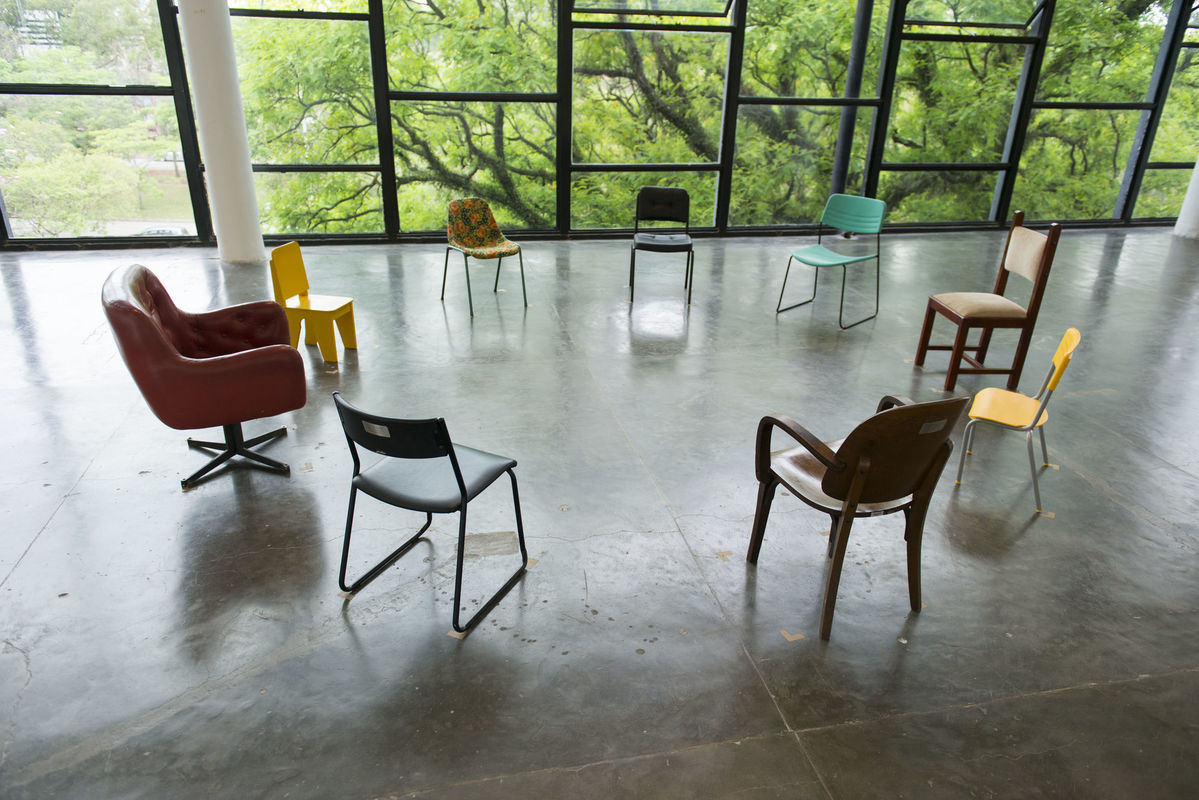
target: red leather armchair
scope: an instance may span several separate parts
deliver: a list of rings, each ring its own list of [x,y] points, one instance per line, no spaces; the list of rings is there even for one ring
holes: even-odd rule
[[[157,277],[143,266],[134,265],[113,271],[103,286],[102,303],[121,355],[150,408],[163,423],[175,429],[224,428],[225,442],[211,442],[188,439],[189,446],[219,451],[206,465],[181,482],[185,490],[237,454],[272,471],[288,474],[289,465],[266,457],[250,448],[287,434],[284,427],[245,441],[240,423],[300,408],[306,403],[306,385],[302,357],[290,344],[289,328],[283,308],[273,301],[252,302],[195,315],[178,309]]]

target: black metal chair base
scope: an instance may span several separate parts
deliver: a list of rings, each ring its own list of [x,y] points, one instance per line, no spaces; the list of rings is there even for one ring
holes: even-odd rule
[[[220,451],[208,463],[191,475],[181,481],[182,488],[186,489],[194,487],[208,474],[234,457],[240,456],[249,460],[252,465],[282,474],[290,474],[290,468],[288,464],[269,458],[251,449],[256,446],[286,435],[287,429],[283,427],[255,437],[249,440],[244,439],[240,423],[223,426],[226,441],[220,442],[205,441],[188,438],[188,447]]]
[[[466,504],[459,509],[459,527],[455,579],[454,604],[452,623],[454,631],[464,634],[468,632],[489,612],[495,607],[527,571],[528,561],[516,476],[513,471],[507,470],[511,481],[519,547],[521,555],[521,565],[464,625],[460,624],[460,613],[462,602],[462,587],[464,567],[466,526]],[[431,525],[432,513],[426,512],[426,522],[418,532],[351,584],[346,585],[346,573],[356,497],[358,487],[352,487],[347,512],[347,521],[339,577],[339,588],[351,597],[385,571],[410,550],[422,537]]]
[[[633,304],[635,284],[635,263],[637,250],[644,250],[650,252],[685,252],[677,249],[667,249],[659,250],[647,247],[639,248],[635,246],[631,248],[630,265],[629,288],[629,303]],[[692,303],[694,260],[694,249],[685,250],[687,255],[685,267],[684,282],[684,288],[687,292],[687,307],[689,308]]]
[[[398,548],[370,569],[350,585],[346,585],[346,573],[348,558],[350,535],[349,525],[344,539],[341,566],[339,574],[339,586],[341,590],[351,596],[355,594],[381,574],[412,548],[429,528],[432,520],[432,514],[428,512],[426,522],[417,533],[407,540]],[[350,501],[349,516],[351,524],[356,492],[356,488],[352,488]]]
[[[848,325],[844,324],[844,302],[846,278],[846,267],[842,265],[842,277],[838,324],[841,330],[847,330],[858,325],[875,318],[879,308],[879,268],[876,260],[876,287],[874,312],[870,315]],[[791,265],[793,258],[789,258],[776,309],[776,314],[781,313],[811,303],[815,299],[819,276],[820,267],[813,267],[814,277],[812,296],[805,300],[783,307],[782,303]]]
[[[440,299],[444,303],[444,296],[448,274],[448,263],[449,255],[452,250],[457,250],[463,254],[470,315],[473,319],[473,298],[471,290],[468,257],[466,253],[453,246],[447,246],[443,267],[443,282]],[[527,294],[523,266],[523,252],[518,250],[517,254],[521,277],[523,302],[526,308],[528,307]],[[499,256],[493,289],[493,293],[498,293],[498,282],[504,256]]]

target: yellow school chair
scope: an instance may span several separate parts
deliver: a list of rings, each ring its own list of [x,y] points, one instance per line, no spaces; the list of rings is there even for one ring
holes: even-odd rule
[[[270,264],[275,300],[284,307],[289,326],[291,346],[298,347],[301,323],[305,321],[305,344],[317,344],[323,359],[327,362],[338,361],[333,326],[335,321],[345,349],[356,349],[356,334],[351,297],[309,294],[309,285],[299,244],[293,241],[272,250]]]
[[[1021,393],[993,387],[983,389],[976,395],[968,413],[970,419],[965,428],[962,453],[955,483],[960,485],[966,456],[971,450],[975,424],[982,422],[1006,429],[1026,433],[1027,445],[1037,514],[1042,512],[1032,437],[1034,429],[1039,433],[1044,467],[1049,465],[1043,427],[1048,419],[1046,408],[1081,339],[1079,330],[1071,327],[1065,333],[1052,360],[1051,367],[1037,395],[1030,397]]]

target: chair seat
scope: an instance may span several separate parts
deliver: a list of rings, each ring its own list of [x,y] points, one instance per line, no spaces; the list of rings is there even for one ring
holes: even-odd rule
[[[288,298],[284,304],[285,309],[320,313],[335,312],[352,304],[352,298],[339,296],[309,294]]]
[[[354,485],[360,490],[384,502],[411,510],[434,513],[447,513],[459,510],[462,505],[462,499],[449,458],[427,459],[397,459],[387,458],[361,471],[353,480]],[[467,492],[467,501],[474,498],[507,470],[516,466],[516,460],[455,444],[454,448]]]
[[[771,469],[795,495],[815,508],[828,513],[839,514],[844,503],[824,493],[821,487],[827,468],[804,447],[794,447],[771,453]],[[908,495],[896,500],[877,503],[860,503],[856,509],[854,517],[868,517],[889,513],[909,504],[913,496]],[[837,451],[844,439],[825,443],[833,452]]]
[[[514,255],[520,252],[520,245],[507,239],[487,245],[468,247],[450,242],[450,247],[458,250],[471,257],[482,260],[498,258]]]
[[[1023,320],[1026,316],[1025,308],[1004,296],[986,292],[955,292],[934,295],[933,299],[963,319],[975,317],[984,317]]]
[[[1026,428],[1031,427],[1041,400],[1020,393],[988,386],[977,394],[968,414],[971,419],[979,419],[1012,428]],[[1035,427],[1040,427],[1046,423],[1048,417],[1047,410],[1042,413]]]
[[[847,255],[835,252],[821,245],[813,245],[793,250],[792,257],[796,260],[813,267],[840,266],[873,259],[878,255],[874,253],[860,255]]]
[[[680,233],[672,234],[660,234],[640,232],[635,234],[633,241],[634,248],[644,250],[659,252],[684,252],[692,249],[692,238],[687,234]]]

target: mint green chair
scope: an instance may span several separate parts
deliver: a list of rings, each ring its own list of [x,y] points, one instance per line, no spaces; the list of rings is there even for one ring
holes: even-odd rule
[[[839,266],[843,269],[839,321],[842,331],[877,317],[879,301],[879,262],[880,234],[885,208],[883,201],[871,198],[841,194],[833,194],[828,199],[820,221],[817,244],[797,249],[790,256],[775,313],[780,313],[812,302],[815,297],[820,269]],[[847,326],[844,322],[845,269],[848,265],[871,260],[875,261],[875,286],[876,292],[874,313]],[[856,234],[875,234],[874,252],[853,255],[840,253],[820,244],[826,227]],[[783,307],[783,298],[792,260],[814,268],[814,279],[812,296],[805,300]]]

